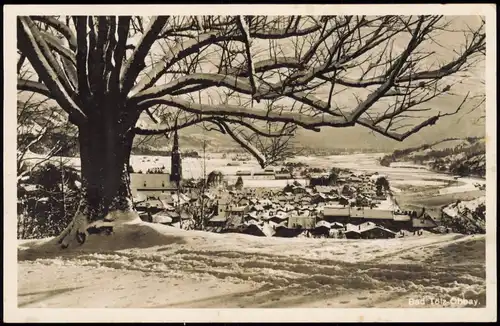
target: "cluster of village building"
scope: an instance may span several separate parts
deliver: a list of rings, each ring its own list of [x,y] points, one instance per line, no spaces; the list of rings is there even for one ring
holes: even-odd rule
[[[309,186],[291,183],[283,189],[257,188],[229,189],[219,176],[215,183],[201,193],[198,189],[186,188],[181,191],[169,181],[169,175],[131,174],[132,189],[136,199],[136,207],[144,220],[185,228],[190,228],[195,224],[193,211],[203,209],[203,227],[206,231],[219,232],[237,232],[260,236],[295,237],[374,238],[392,238],[410,234],[420,234],[421,230],[436,228],[437,224],[426,212],[402,212],[388,191],[381,192],[376,190],[376,181],[380,176],[376,174],[366,174],[356,175],[351,172],[342,172],[334,186],[312,185],[314,180],[322,179],[321,175],[311,176]]]
[[[266,169],[260,173],[249,173],[238,170],[239,186],[229,186],[221,172],[213,171],[203,180],[201,188],[194,186],[182,186],[182,164],[177,133],[175,131],[171,157],[171,173],[159,173],[130,173],[131,188],[136,208],[143,220],[187,229],[196,227],[213,232],[238,232],[260,236],[296,237],[301,236],[353,238],[392,238],[405,235],[405,231],[420,234],[421,230],[435,228],[438,224],[425,212],[402,212],[392,197],[389,185],[382,189],[378,181],[381,177],[378,173],[357,175],[347,170],[338,170],[333,179],[331,173],[309,175],[309,186],[292,181],[284,189],[256,188],[242,187],[242,179],[247,176],[262,178],[263,182],[268,178],[292,178],[292,174],[281,170],[277,172],[271,168]]]

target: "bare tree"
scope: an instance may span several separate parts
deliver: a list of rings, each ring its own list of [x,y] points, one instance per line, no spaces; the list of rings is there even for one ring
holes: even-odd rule
[[[48,161],[57,154],[73,145],[72,138],[75,137],[74,132],[57,108],[52,105],[47,104],[45,100],[34,100],[32,93],[26,100],[17,102],[17,181],[22,183],[32,172],[35,168]],[[47,140],[55,134],[63,132],[68,135],[63,139],[55,140],[51,142]]]
[[[428,47],[442,34],[455,33],[447,19],[441,16],[320,16],[162,16],[158,17],[102,16],[59,17],[55,16],[32,16],[17,18],[19,60],[27,60],[37,76],[30,79],[19,77],[17,89],[39,93],[55,100],[78,128],[84,194],[81,210],[59,240],[65,247],[74,239],[84,242],[88,222],[135,216],[132,205],[127,168],[134,135],[168,134],[174,130],[201,123],[210,124],[212,129],[228,134],[257,158],[263,167],[273,160],[272,153],[262,153],[256,145],[259,138],[292,134],[297,126],[318,132],[323,127],[347,127],[359,124],[393,139],[402,140],[456,111],[445,112],[431,105],[434,99],[451,94],[459,78],[484,57],[485,45],[484,22],[463,32],[463,40],[456,44],[453,55],[444,56]],[[466,97],[456,112],[468,103]],[[271,122],[273,131],[265,127]]]

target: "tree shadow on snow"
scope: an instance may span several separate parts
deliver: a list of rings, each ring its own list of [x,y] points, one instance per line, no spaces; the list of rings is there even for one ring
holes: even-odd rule
[[[26,293],[19,293],[17,297],[38,296],[37,298],[22,303],[18,303],[18,307],[21,308],[28,306],[28,305],[38,303],[50,298],[55,297],[55,296],[69,292],[83,288],[84,287],[81,286],[77,287],[72,287],[60,289],[55,289]]]
[[[243,308],[258,307],[262,300],[258,297],[262,294],[267,294],[269,289],[268,287],[264,286],[257,289],[239,292],[219,295],[198,299],[180,302],[175,302],[167,304],[163,304],[151,307],[152,308],[208,308],[227,307],[229,306],[239,308]]]

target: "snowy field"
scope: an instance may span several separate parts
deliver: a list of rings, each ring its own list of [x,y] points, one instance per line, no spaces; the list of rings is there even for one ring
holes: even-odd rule
[[[311,157],[299,156],[289,161],[306,163],[311,167],[316,167],[328,169],[333,167],[349,169],[358,173],[378,173],[387,175],[396,192],[398,191],[397,185],[430,186],[443,186],[439,194],[450,194],[478,190],[473,184],[486,184],[484,179],[464,177],[455,179],[454,176],[430,171],[426,167],[405,162],[394,163],[389,167],[380,166],[378,159],[382,157],[384,153],[368,154],[336,155],[330,156]],[[182,158],[183,178],[202,178],[204,168],[206,174],[217,169],[227,176],[228,181],[236,182],[236,172],[244,170],[254,173],[263,170],[254,159],[246,162],[231,161],[231,155],[223,159],[221,153],[211,153],[206,156],[210,158],[205,160],[193,158]],[[165,171],[170,171],[170,156],[147,156],[133,155],[130,162],[135,171],[146,171],[152,168],[165,167]],[[245,186],[254,187],[283,187],[290,181],[284,180],[268,180],[252,178],[244,181]],[[64,162],[78,168],[80,164],[79,158],[64,158]],[[456,181],[460,184],[450,187],[444,187],[451,181]],[[55,157],[52,162],[59,165],[59,158]],[[32,162],[36,161],[36,154],[27,154],[34,158]],[[228,163],[236,163],[240,166],[228,166]],[[306,180],[297,180],[305,185]]]
[[[261,238],[239,234],[219,234],[181,230],[161,225],[138,222],[134,224],[117,226],[112,236],[91,235],[85,244],[77,249],[60,250],[48,241],[24,241],[20,243],[18,273],[18,307],[78,307],[177,308],[301,307],[411,307],[410,301],[425,295],[443,299],[464,298],[471,300],[468,307],[485,307],[485,236],[465,236],[457,234],[412,236],[387,240],[365,240]]]
[[[377,154],[369,154],[338,155],[330,156],[309,158],[307,157],[298,157],[293,160],[298,161],[306,162],[312,166],[323,167],[327,168],[332,166],[349,169],[356,172],[363,173],[373,173],[377,172],[380,174],[387,175],[390,181],[391,185],[410,185],[423,186],[427,185],[432,186],[437,186],[442,185],[443,187],[450,181],[457,181],[463,185],[459,187],[443,190],[447,193],[459,192],[476,190],[474,183],[485,184],[486,180],[482,179],[464,177],[455,179],[453,175],[444,174],[431,171],[424,166],[406,162],[393,163],[390,167],[381,166],[377,160],[385,155],[383,153]]]
[[[288,238],[265,238],[236,234],[218,234],[195,231],[185,231],[161,225],[138,222],[136,224],[116,226],[112,236],[90,236],[86,243],[77,249],[60,250],[48,240],[20,241],[18,271],[18,307],[94,307],[161,308],[174,307],[185,308],[292,307],[412,307],[411,300],[429,296],[442,299],[467,298],[469,307],[485,307],[485,237],[480,235],[466,236],[456,234],[412,236],[386,240],[357,240]],[[380,155],[361,154],[357,155],[306,158],[295,158],[314,167],[333,167],[348,168],[358,172],[376,172],[387,175],[395,191],[403,185],[442,187],[454,180],[453,176],[435,173],[419,167],[385,167],[378,165],[377,159]],[[255,162],[228,167],[229,159],[213,158],[206,161],[206,171],[219,170],[226,175],[241,170],[261,170]],[[476,191],[474,183],[482,181],[472,178],[459,178],[459,184],[439,189],[440,197],[451,197]],[[134,156],[131,163],[143,169],[163,166],[170,168],[170,157],[146,157]],[[200,160],[185,158],[183,162],[184,178],[201,176],[203,169]],[[244,180],[246,186],[283,187],[288,180],[254,180]],[[408,200],[419,197],[403,191]],[[69,160],[76,166],[80,164],[77,158]],[[455,306],[463,307],[463,301]],[[420,197],[427,202],[430,198]]]

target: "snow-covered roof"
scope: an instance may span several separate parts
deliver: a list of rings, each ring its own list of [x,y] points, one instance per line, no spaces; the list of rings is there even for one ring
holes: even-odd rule
[[[330,186],[315,186],[315,190],[319,193],[327,193],[331,192],[335,190],[335,188]]]
[[[243,223],[246,225],[261,225],[262,223],[262,221],[253,220],[253,219],[251,220],[249,220]]]
[[[396,234],[396,232],[390,230],[384,227],[375,224],[370,222],[366,222],[357,226],[355,225],[349,224],[345,225],[349,227],[347,227],[347,232],[355,232],[361,234],[368,231],[375,229],[379,229],[384,231],[385,232],[393,234]]]
[[[331,228],[344,228],[344,225],[342,223],[338,222],[333,222],[331,223],[330,224]]]
[[[393,217],[394,221],[408,221],[412,218],[408,215],[404,214],[394,214]]]
[[[247,213],[246,216],[252,218],[257,219],[258,217],[256,212],[254,211]]]
[[[229,210],[232,212],[243,212],[247,206],[246,205],[244,206],[239,206],[233,207]]]
[[[252,223],[248,225],[248,228],[253,228],[259,231],[260,231],[261,234],[267,237],[272,237],[275,233],[275,231],[272,226],[267,223],[262,225],[260,225]]]
[[[253,208],[258,211],[263,211],[264,209],[262,205],[254,205]]]
[[[317,222],[315,226],[317,228],[322,227],[331,228],[331,224],[329,222],[322,220],[321,220]]]
[[[227,217],[226,216],[218,215],[220,216],[215,216],[210,219],[211,222],[225,222],[227,221]]]
[[[424,218],[418,218],[412,219],[412,226],[418,228],[418,227],[425,228],[432,228],[437,226],[437,224],[433,219],[428,216]]]
[[[287,215],[275,214],[277,215],[269,216],[268,219],[271,220],[271,219],[286,220],[288,218]]]
[[[207,198],[211,200],[215,199],[216,197],[216,195],[212,193],[207,192],[206,191],[203,195]]]
[[[152,216],[152,222],[155,223],[160,223],[165,224],[170,223],[173,221],[172,217],[171,217],[167,214],[161,212]]]
[[[175,208],[175,207],[171,205],[167,202],[168,201],[164,199],[160,199],[160,201],[163,205],[164,209],[171,211],[176,209]]]

